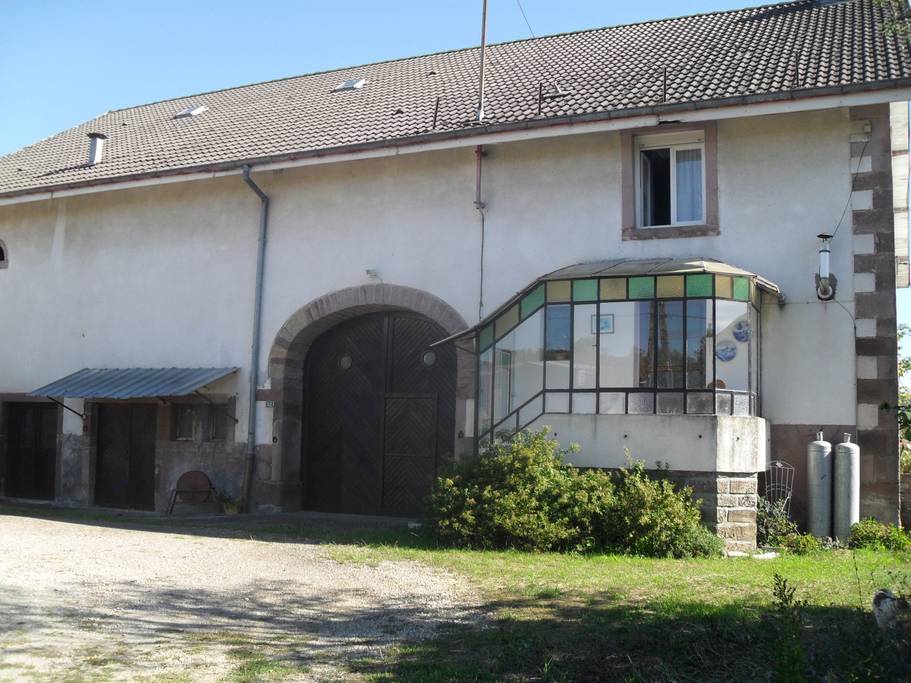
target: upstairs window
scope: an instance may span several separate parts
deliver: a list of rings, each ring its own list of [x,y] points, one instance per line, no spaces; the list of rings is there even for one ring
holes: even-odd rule
[[[697,225],[706,223],[705,142],[703,131],[636,136],[635,140],[636,168],[637,226],[642,227],[661,227],[683,225]]]
[[[8,254],[5,243],[0,239],[0,269],[8,268]]]

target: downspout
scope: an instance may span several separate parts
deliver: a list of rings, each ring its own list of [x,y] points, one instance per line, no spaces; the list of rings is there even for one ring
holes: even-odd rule
[[[262,296],[264,275],[265,250],[267,234],[270,199],[250,176],[250,165],[243,165],[243,180],[260,199],[261,205],[258,239],[252,334],[249,388],[247,448],[243,484],[243,511],[249,512],[255,460],[256,434],[256,392],[258,384],[258,371],[261,329]]]
[[[483,319],[484,303],[484,271],[486,230],[485,221],[485,204],[482,199],[482,181],[483,159],[486,153],[482,145],[478,145],[475,150],[476,158],[476,178],[475,197],[474,204],[479,214],[480,222],[480,243],[479,286],[478,320]]]

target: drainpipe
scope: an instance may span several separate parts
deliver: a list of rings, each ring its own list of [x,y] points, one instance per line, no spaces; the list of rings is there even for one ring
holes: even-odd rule
[[[260,199],[261,205],[258,239],[251,350],[247,446],[243,486],[243,510],[248,513],[250,509],[249,499],[251,491],[255,460],[256,430],[256,392],[258,384],[258,369],[261,331],[261,317],[265,251],[268,224],[269,198],[250,176],[250,167],[246,164],[243,168],[243,180]]]
[[[483,145],[479,145],[475,148],[476,162],[476,172],[475,195],[474,205],[479,214],[480,226],[480,253],[479,284],[478,319],[479,321],[483,318],[484,308],[484,271],[486,228],[485,223],[485,210],[486,206],[482,199],[482,180],[483,158],[486,154]]]

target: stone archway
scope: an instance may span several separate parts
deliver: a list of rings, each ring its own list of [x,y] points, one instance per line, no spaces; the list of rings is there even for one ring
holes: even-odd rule
[[[384,311],[410,311],[426,317],[440,325],[449,335],[459,332],[468,326],[460,314],[443,300],[425,291],[403,286],[378,283],[342,289],[325,295],[306,304],[287,320],[277,335],[270,351],[268,373],[271,382],[273,402],[273,443],[271,447],[271,477],[260,471],[259,484],[270,489],[262,502],[277,504],[283,509],[297,509],[301,502],[300,465],[302,426],[304,366],[309,348],[320,335],[342,322],[365,314]],[[466,403],[474,396],[474,359],[471,354],[457,350],[456,426],[456,441],[454,451],[457,455],[471,451],[472,438],[464,433],[468,411]]]

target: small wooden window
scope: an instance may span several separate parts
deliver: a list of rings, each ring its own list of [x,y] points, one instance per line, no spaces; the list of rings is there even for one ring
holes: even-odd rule
[[[174,404],[172,408],[171,437],[173,441],[193,441],[202,442],[217,441],[226,439],[228,434],[228,417],[227,406],[222,404]]]

